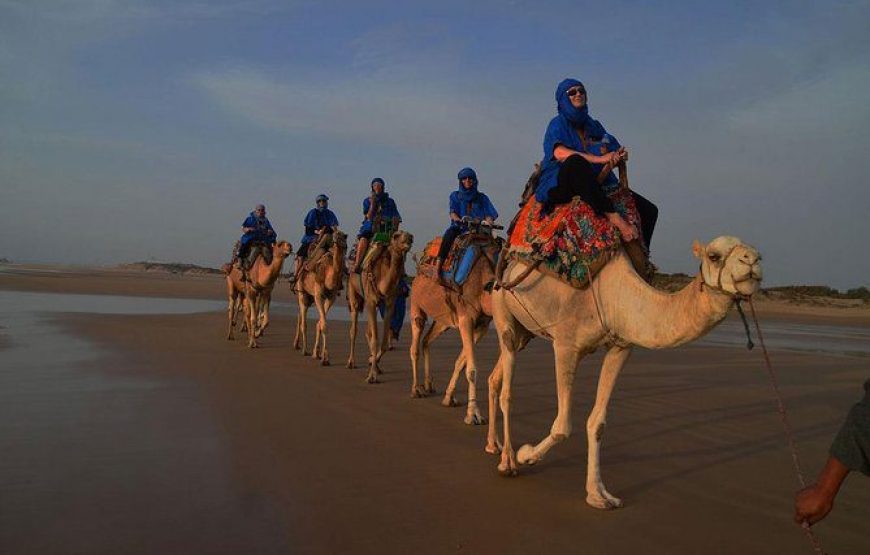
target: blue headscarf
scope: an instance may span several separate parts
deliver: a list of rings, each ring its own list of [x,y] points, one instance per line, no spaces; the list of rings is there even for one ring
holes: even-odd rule
[[[586,136],[590,138],[600,138],[607,132],[599,122],[588,115],[588,96],[587,103],[581,108],[575,108],[567,95],[567,91],[572,88],[578,86],[585,89],[585,86],[578,80],[571,78],[566,78],[558,84],[555,94],[558,113],[563,117],[574,127],[583,129]]]
[[[461,201],[465,203],[472,202],[478,197],[478,181],[476,173],[471,167],[465,167],[458,174],[459,185],[458,188],[458,194]],[[471,189],[467,189],[462,185],[462,179],[471,177],[473,181],[473,185]]]

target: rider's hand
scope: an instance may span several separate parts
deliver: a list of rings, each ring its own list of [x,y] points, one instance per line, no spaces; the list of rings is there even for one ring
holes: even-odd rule
[[[620,149],[616,152],[619,154],[620,160],[624,162],[629,160],[628,159],[628,150],[624,147],[620,147]]]

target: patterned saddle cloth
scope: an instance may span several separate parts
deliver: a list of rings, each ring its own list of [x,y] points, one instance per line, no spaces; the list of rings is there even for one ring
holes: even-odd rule
[[[551,212],[543,214],[543,205],[532,196],[524,205],[517,216],[509,238],[509,256],[533,263],[540,261],[539,270],[557,277],[578,288],[585,287],[610,258],[623,246],[628,252],[638,272],[643,276],[646,271],[647,252],[641,241],[633,241],[624,245],[618,230],[603,217],[597,216],[590,206],[576,197],[569,203],[557,206]],[[615,208],[628,223],[640,230],[640,220],[634,200],[629,189],[621,188],[608,196]]]
[[[417,272],[432,278],[436,278],[437,272],[441,272],[445,283],[456,288],[461,288],[470,274],[475,264],[481,256],[487,256],[495,265],[502,247],[502,239],[486,235],[477,235],[468,233],[459,236],[452,246],[450,251],[441,268],[436,268],[442,237],[439,236],[427,243],[417,267]]]

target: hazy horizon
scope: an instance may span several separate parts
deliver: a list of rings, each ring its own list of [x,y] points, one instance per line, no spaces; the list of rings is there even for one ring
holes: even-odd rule
[[[472,166],[507,224],[533,164],[541,159],[541,136],[555,110],[553,91],[562,77],[579,77],[589,90],[590,112],[629,148],[631,187],[658,204],[661,214],[652,247],[654,261],[664,272],[694,272],[691,242],[731,233],[758,247],[765,259],[765,285],[824,284],[843,290],[867,284],[870,193],[867,187],[870,114],[865,92],[870,84],[870,2],[744,2],[699,6],[689,1],[656,6],[627,2],[522,2],[363,3],[260,0],[188,1],[153,0],[0,0],[0,213],[6,229],[0,236],[0,257],[23,263],[109,265],[153,259],[215,267],[227,259],[243,218],[261,201],[280,237],[298,245],[303,218],[318,193],[327,193],[345,231],[355,235],[361,219],[361,202],[373,177],[384,177],[418,249],[447,226],[447,199],[461,167]]]

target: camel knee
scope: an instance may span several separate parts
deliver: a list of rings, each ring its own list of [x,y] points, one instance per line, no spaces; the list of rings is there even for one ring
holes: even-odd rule
[[[587,432],[590,438],[594,438],[596,442],[600,442],[603,435],[606,427],[606,423],[603,419],[599,420],[593,420],[591,417],[587,423]]]
[[[427,321],[426,317],[422,316],[418,316],[413,319],[413,323],[417,330],[422,331],[426,328],[425,327]]]
[[[469,383],[473,383],[472,384],[476,382],[476,368],[474,368],[467,366],[466,369],[466,377]]]
[[[565,440],[571,436],[572,430],[572,426],[570,422],[562,422],[556,421],[552,426],[550,435],[552,439],[556,442],[561,442]]]

